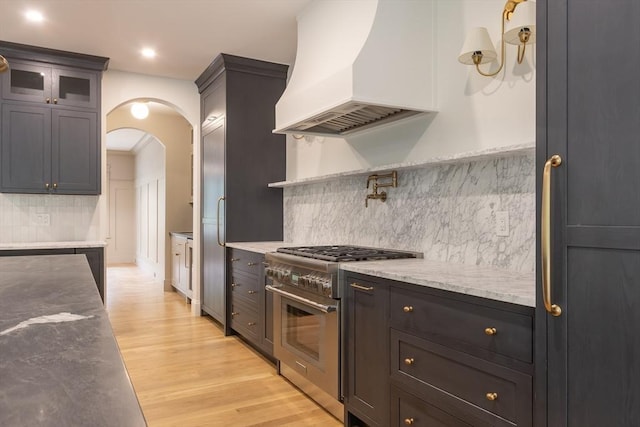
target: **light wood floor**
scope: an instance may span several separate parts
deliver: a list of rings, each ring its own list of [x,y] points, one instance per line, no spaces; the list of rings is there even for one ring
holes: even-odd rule
[[[341,426],[341,424],[276,373],[275,367],[236,337],[224,337],[219,326],[207,317],[193,317],[184,299],[174,292],[163,292],[161,284],[134,266],[114,266],[107,269],[107,310],[124,360],[143,411],[150,427],[173,426],[185,427],[196,426]]]

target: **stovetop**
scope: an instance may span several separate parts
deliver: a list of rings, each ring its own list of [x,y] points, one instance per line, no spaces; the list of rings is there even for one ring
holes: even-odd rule
[[[363,261],[415,258],[420,255],[414,252],[393,250],[358,246],[344,245],[328,245],[324,246],[311,246],[289,247],[278,248],[276,252],[333,262],[340,262]]]

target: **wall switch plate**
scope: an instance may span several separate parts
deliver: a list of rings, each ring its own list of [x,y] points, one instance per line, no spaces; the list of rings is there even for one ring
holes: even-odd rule
[[[509,215],[508,211],[497,211],[495,215],[496,215],[496,235],[499,236],[505,236],[503,237],[509,236],[510,232],[509,227]]]
[[[35,221],[36,225],[41,226],[50,226],[50,215],[48,214],[36,214],[35,219]]]

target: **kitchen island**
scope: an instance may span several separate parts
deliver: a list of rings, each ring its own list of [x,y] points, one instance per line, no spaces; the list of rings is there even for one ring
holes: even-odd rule
[[[34,256],[0,257],[0,425],[33,426],[146,426],[145,421],[121,357],[105,310],[102,304],[88,263],[84,255],[48,255]]]

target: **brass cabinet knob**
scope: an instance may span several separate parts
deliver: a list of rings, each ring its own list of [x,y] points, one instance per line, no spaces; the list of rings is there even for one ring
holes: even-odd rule
[[[238,285],[235,283],[231,283],[231,287],[234,288]]]
[[[230,262],[231,261],[232,262],[236,262],[240,260],[240,258],[231,258]]]
[[[48,189],[49,189],[50,185],[49,183],[45,183],[45,188]]]
[[[247,266],[255,266],[259,264],[256,262],[249,262],[248,261]]]
[[[54,98],[53,103],[56,104],[58,103],[58,99],[56,98]]]
[[[404,312],[407,313],[413,312],[413,307],[411,306],[404,306],[403,309]]]
[[[486,394],[486,399],[490,401],[494,401],[498,399],[498,394],[494,392],[490,392]]]
[[[52,101],[51,100],[50,98],[46,98],[45,102],[48,104]]]
[[[247,292],[249,293],[248,294],[252,295],[257,293],[256,292],[255,290],[251,290]]]
[[[414,362],[414,358],[405,358],[404,361],[405,365],[412,365]]]
[[[486,335],[492,336],[497,334],[497,329],[493,327],[486,327],[484,331]]]
[[[256,324],[256,322],[248,322],[247,325],[247,326],[251,327],[249,326],[255,326]]]
[[[57,189],[58,185],[57,183],[54,183],[53,186],[54,189]]]
[[[231,315],[232,317],[237,315],[240,313],[238,312],[232,312]]]
[[[414,419],[412,418],[405,418],[404,420],[404,424],[407,425],[413,425],[414,423]]]

